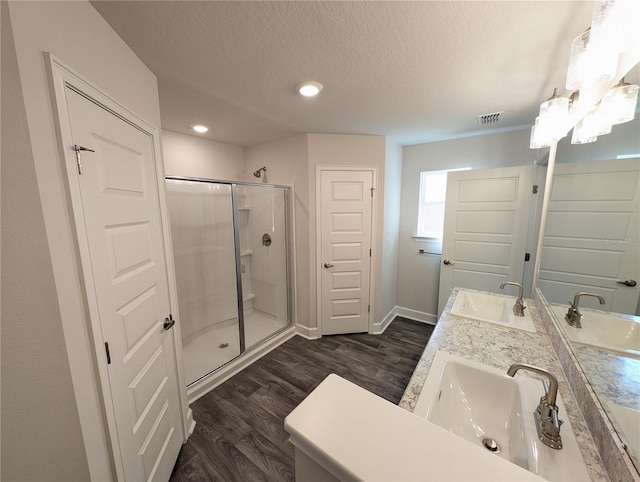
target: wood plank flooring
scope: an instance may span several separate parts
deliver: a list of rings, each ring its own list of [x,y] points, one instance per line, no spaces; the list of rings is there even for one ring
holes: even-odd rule
[[[334,373],[394,403],[398,403],[433,330],[432,326],[397,317],[382,335],[357,334],[328,336],[312,341],[299,337],[294,337],[192,404],[192,408],[197,425],[193,434],[182,448],[170,481],[294,481],[294,448],[288,441],[288,435],[284,428],[284,419],[329,373]]]

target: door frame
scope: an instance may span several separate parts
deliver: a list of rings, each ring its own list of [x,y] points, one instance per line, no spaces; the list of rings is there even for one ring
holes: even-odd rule
[[[83,337],[88,346],[79,347],[77,335],[71,333],[78,328],[78,321],[62,319],[66,347],[69,358],[71,376],[90,473],[104,478],[104,472],[110,470],[117,479],[123,480],[122,461],[118,450],[113,449],[118,445],[117,435],[111,432],[110,427],[115,427],[116,414],[110,396],[107,367],[103,360],[104,354],[104,345],[98,313],[96,296],[89,260],[89,246],[85,230],[79,182],[74,151],[68,148],[73,143],[65,92],[68,86],[77,92],[121,119],[151,136],[153,147],[165,262],[168,280],[169,302],[171,312],[179,319],[175,273],[164,185],[164,171],[159,129],[148,123],[110,97],[102,90],[46,51],[45,58],[53,108],[53,120],[57,132],[58,152],[62,165],[61,172],[67,197],[67,207],[75,243],[73,247],[77,265],[79,288],[85,318],[82,322],[86,330]],[[192,432],[195,426],[191,409],[189,409],[182,364],[181,324],[177,323],[169,333],[173,338],[176,363],[175,368],[178,386],[181,417],[180,422],[184,442]]]
[[[316,274],[316,324],[317,336],[314,338],[322,338],[322,270],[319,268],[322,263],[322,236],[321,227],[322,219],[321,215],[322,201],[322,191],[321,186],[322,172],[327,171],[351,171],[372,172],[372,183],[373,191],[371,211],[371,245],[372,255],[370,259],[369,288],[369,297],[368,302],[370,309],[368,316],[368,333],[374,333],[375,307],[373,301],[375,298],[375,281],[377,250],[376,242],[377,224],[377,211],[378,197],[376,194],[378,190],[377,183],[377,167],[366,165],[342,165],[338,166],[330,165],[316,165],[316,179],[315,188],[316,192],[315,221],[316,240],[315,259],[314,269]]]

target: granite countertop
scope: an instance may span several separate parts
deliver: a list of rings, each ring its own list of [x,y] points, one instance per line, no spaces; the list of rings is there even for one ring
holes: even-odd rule
[[[559,384],[559,391],[568,412],[560,415],[568,418],[572,425],[590,475],[593,482],[610,481],[608,475],[559,363],[536,308],[532,300],[525,300],[525,304],[530,311],[536,330],[536,334],[489,323],[480,322],[451,315],[450,311],[458,291],[454,288],[441,317],[419,361],[401,400],[399,406],[409,411],[413,412],[436,352],[442,351],[498,368],[506,370],[514,363],[529,363],[548,370],[557,377]],[[510,298],[514,298],[506,295],[495,295]]]

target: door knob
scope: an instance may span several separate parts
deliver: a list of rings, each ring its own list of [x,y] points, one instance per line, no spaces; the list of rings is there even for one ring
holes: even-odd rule
[[[330,268],[334,267],[334,265],[330,263],[325,262],[324,264],[324,268]]]
[[[448,265],[452,265],[455,264],[451,261],[447,259],[446,258],[443,262],[443,264]]]
[[[635,280],[631,279],[623,281],[617,281],[618,284],[622,284],[627,286],[630,287],[634,287],[638,284],[637,283]]]
[[[175,320],[173,319],[171,314],[170,313],[169,317],[165,318],[163,325],[164,330],[168,330],[172,328],[175,323]]]

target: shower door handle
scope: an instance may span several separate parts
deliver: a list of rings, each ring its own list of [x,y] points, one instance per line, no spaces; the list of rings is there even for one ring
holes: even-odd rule
[[[173,327],[175,323],[175,320],[173,319],[171,313],[168,318],[165,318],[163,325],[164,330],[167,331]]]
[[[324,264],[324,268],[333,268],[334,266],[333,264],[325,262]]]

